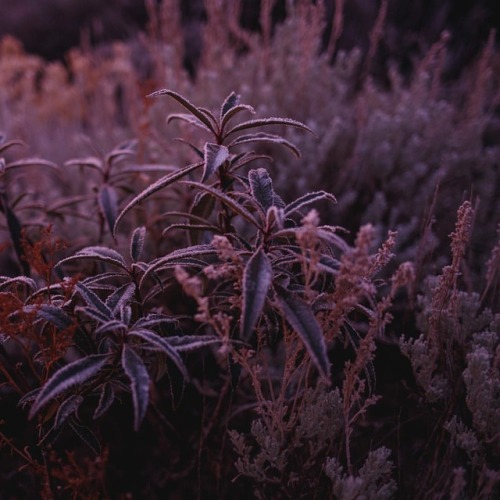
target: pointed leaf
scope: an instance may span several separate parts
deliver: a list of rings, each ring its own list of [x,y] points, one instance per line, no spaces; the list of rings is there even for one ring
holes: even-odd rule
[[[94,413],[93,419],[97,419],[104,415],[111,406],[114,400],[115,395],[112,387],[110,383],[106,383],[102,385],[102,386],[99,398],[99,401]]]
[[[163,177],[151,185],[130,201],[124,209],[120,213],[116,219],[112,234],[115,234],[118,224],[125,214],[132,209],[136,205],[156,192],[170,185],[186,175],[200,167],[205,163],[200,162],[188,166],[178,171]]]
[[[203,184],[201,183],[189,181],[182,181],[184,184],[199,188],[200,189],[209,193],[213,196],[217,198],[225,205],[231,208],[231,209],[253,225],[260,228],[260,225],[246,208],[238,202],[230,197],[226,194],[219,190]]]
[[[233,91],[227,96],[222,105],[220,113],[220,119],[221,121],[226,114],[226,113],[236,106],[240,103],[240,95],[237,94]]]
[[[252,114],[255,114],[255,109],[251,106],[242,104],[238,104],[230,109],[225,113],[221,119],[221,127],[222,131],[223,131],[232,118],[238,113],[242,111],[247,111]],[[224,133],[224,137],[226,136]]]
[[[278,135],[263,133],[256,133],[254,134],[242,135],[237,138],[228,145],[228,149],[238,145],[247,143],[260,142],[270,142],[278,144],[283,146],[290,150],[298,159],[301,155],[299,150],[294,144],[289,141]]]
[[[206,182],[219,168],[229,157],[229,150],[224,146],[210,143],[206,143],[204,149],[204,167],[201,182]]]
[[[61,403],[57,412],[54,424],[54,428],[60,428],[65,421],[74,413],[77,411],[84,399],[81,395],[70,395],[65,401]]]
[[[130,256],[133,261],[136,262],[140,259],[144,245],[145,236],[146,232],[146,228],[142,226],[135,229],[132,236],[130,246]]]
[[[260,317],[273,276],[273,272],[270,261],[262,248],[259,248],[255,254],[249,259],[245,267],[243,278],[243,286],[242,295],[243,303],[240,330],[240,335],[243,340],[249,339]]]
[[[221,339],[215,336],[209,335],[185,335],[181,336],[176,336],[168,337],[168,341],[171,346],[175,348],[175,350],[179,352],[190,351],[208,346],[209,345],[218,344],[222,343]]]
[[[106,221],[110,232],[112,232],[117,217],[118,211],[118,197],[115,187],[104,184],[99,191],[98,200],[100,209],[102,215]]]
[[[335,197],[331,194],[324,191],[317,191],[308,193],[300,197],[293,202],[287,205],[285,209],[285,216],[289,216],[293,213],[298,211],[305,206],[309,205],[312,203],[322,200],[327,200],[336,203],[337,201]]]
[[[120,287],[115,290],[106,300],[106,305],[115,313],[119,311],[122,306],[128,304],[132,298],[134,294],[137,286],[133,283],[126,283]]]
[[[224,136],[227,137],[232,134],[244,130],[263,126],[276,125],[283,125],[298,128],[314,135],[316,134],[306,125],[301,122],[287,118],[283,118],[271,117],[269,118],[249,120],[239,124],[235,126],[229,131]]]
[[[149,401],[149,387],[150,379],[146,368],[140,356],[128,345],[124,345],[122,355],[122,365],[125,372],[130,381],[130,386],[132,395],[134,411],[134,430],[138,430],[141,423],[146,413]]]
[[[112,310],[100,299],[100,297],[87,287],[81,282],[78,282],[75,287],[83,298],[87,305],[101,313],[105,318],[109,320],[114,319]]]
[[[143,329],[136,329],[130,330],[129,335],[139,337],[165,354],[174,362],[179,370],[185,378],[189,378],[186,368],[182,359],[173,347],[169,343],[168,338],[164,338],[151,330],[141,328]]]
[[[167,89],[163,89],[152,93],[147,97],[154,97],[163,95],[167,95],[171,97],[181,104],[185,108],[192,114],[208,127],[212,132],[215,132],[213,128],[212,123],[207,117],[204,113],[203,113],[195,106],[184,97],[177,93]]]
[[[76,260],[87,259],[93,259],[115,265],[127,271],[127,266],[121,254],[115,250],[110,248],[99,246],[93,246],[91,247],[87,247],[79,251],[75,254],[59,261],[55,266],[59,266],[62,264]]]
[[[73,325],[73,321],[71,317],[64,311],[59,307],[49,304],[42,304],[39,306],[34,306],[37,312],[37,317],[41,318],[51,323],[61,330],[65,330]]]
[[[295,297],[284,290],[279,289],[279,303],[284,315],[285,319],[294,330],[298,334],[321,375],[325,380],[329,380],[329,374],[330,364],[328,359],[326,346],[323,333],[309,305],[303,301]]]
[[[252,195],[258,202],[266,213],[270,207],[274,205],[275,195],[271,178],[266,169],[262,168],[254,170],[250,170],[248,177],[250,184],[250,188]]]
[[[56,371],[40,390],[29,414],[31,420],[37,412],[50,401],[66,390],[74,386],[82,384],[98,373],[107,361],[107,357],[102,355],[91,355],[73,362]]]
[[[206,125],[197,118],[189,114],[181,113],[173,113],[168,115],[167,119],[167,123],[177,120],[185,122],[189,124],[197,127],[209,132],[213,132]]]

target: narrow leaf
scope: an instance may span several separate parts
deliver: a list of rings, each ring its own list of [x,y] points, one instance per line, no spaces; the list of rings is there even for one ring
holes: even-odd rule
[[[55,266],[59,266],[62,264],[76,260],[87,259],[93,259],[115,265],[127,271],[127,266],[121,254],[115,250],[106,247],[96,246],[91,247],[87,247],[79,251],[75,254],[59,261]]]
[[[205,347],[209,345],[218,344],[222,343],[221,339],[215,336],[209,335],[184,335],[182,336],[176,336],[168,337],[168,341],[171,346],[175,348],[175,350],[179,352],[190,351],[198,349]]]
[[[177,93],[167,89],[163,89],[155,92],[149,95],[148,97],[154,97],[163,95],[167,95],[171,97],[181,104],[185,108],[192,114],[208,127],[212,132],[215,132],[213,128],[212,123],[201,111],[184,97]]]
[[[301,155],[299,149],[292,143],[288,141],[282,137],[278,135],[263,133],[252,134],[244,135],[240,136],[228,145],[228,149],[238,145],[247,143],[262,142],[270,142],[284,146],[288,149],[299,159]]]
[[[189,378],[186,368],[182,359],[174,348],[169,343],[168,338],[164,338],[151,330],[141,328],[143,329],[136,329],[130,330],[129,335],[139,337],[165,354],[174,362],[179,370],[185,378]]]
[[[139,227],[134,230],[131,240],[130,247],[130,256],[133,261],[136,262],[140,259],[144,245],[145,236],[146,232],[146,227]]]
[[[222,105],[220,113],[220,119],[222,120],[226,113],[236,106],[240,103],[240,95],[237,94],[233,91],[227,96]]]
[[[279,294],[279,303],[284,315],[285,319],[294,330],[298,334],[321,375],[325,380],[329,380],[329,374],[330,364],[328,359],[326,346],[322,330],[315,317],[310,307],[303,301],[295,297],[282,289]]]
[[[54,424],[54,428],[60,428],[65,421],[74,413],[77,411],[84,399],[81,395],[70,395],[65,401],[61,403],[57,412]]]
[[[104,415],[111,406],[114,400],[115,395],[112,387],[110,383],[106,383],[102,385],[102,386],[98,404],[94,412],[93,418],[97,419]]]
[[[206,125],[197,118],[189,114],[181,113],[173,113],[167,116],[167,123],[169,123],[176,120],[183,121],[189,124],[197,127],[209,132],[213,132]]]
[[[149,399],[149,385],[150,379],[146,368],[141,358],[131,347],[124,345],[122,355],[122,365],[125,372],[130,381],[130,386],[132,395],[134,411],[134,430],[138,430],[147,410]]]
[[[176,172],[167,175],[161,178],[151,185],[130,201],[117,217],[113,229],[113,233],[115,235],[118,224],[127,212],[129,211],[139,203],[156,192],[170,185],[203,165],[203,162],[199,162],[188,166]]]
[[[315,202],[322,200],[327,200],[336,203],[337,201],[335,197],[331,194],[324,191],[317,191],[308,193],[298,198],[293,202],[287,205],[285,209],[285,216],[289,216],[293,213],[298,211],[305,206],[309,205]]]
[[[316,134],[306,125],[301,122],[294,120],[286,118],[281,118],[272,117],[268,118],[249,120],[241,123],[235,126],[229,131],[227,132],[226,137],[234,133],[244,130],[263,126],[276,125],[283,125],[298,128],[314,135]]]
[[[250,184],[251,195],[254,197],[261,206],[265,212],[274,204],[275,195],[271,178],[266,169],[262,168],[254,170],[250,170],[248,177]]]
[[[73,325],[73,321],[71,317],[64,311],[59,307],[49,304],[42,304],[39,306],[35,306],[37,313],[37,317],[41,318],[51,323],[61,330],[64,330],[68,328]]]
[[[203,184],[201,183],[189,181],[183,181],[183,183],[200,189],[209,193],[220,200],[220,201],[253,225],[260,228],[260,225],[246,208],[238,202],[230,197],[226,194],[219,190]]]
[[[224,146],[210,143],[206,143],[204,149],[204,167],[201,182],[206,182],[220,167],[228,159],[229,155],[229,150]]]
[[[240,335],[243,340],[248,340],[254,329],[261,314],[272,279],[273,272],[270,261],[262,248],[259,248],[255,254],[249,259],[245,267],[243,278],[243,289],[242,294],[243,300],[243,304],[240,328]]]
[[[63,392],[71,387],[82,384],[99,372],[102,367],[107,363],[107,356],[97,355],[91,355],[73,362],[56,371],[41,389],[30,411],[29,418],[32,419],[37,412],[51,400],[55,398]]]
[[[98,197],[98,201],[101,213],[105,220],[111,233],[112,232],[117,217],[118,211],[118,197],[115,187],[105,184],[100,187]]]
[[[109,320],[113,319],[113,313],[111,309],[100,299],[100,297],[82,283],[78,282],[75,287],[78,291],[86,303],[86,304],[100,312],[101,314]]]
[[[242,111],[247,111],[252,114],[255,114],[255,109],[251,106],[242,104],[238,104],[230,109],[225,113],[221,119],[221,127],[222,131],[223,131],[232,118],[238,113]]]
[[[120,287],[115,290],[106,300],[106,305],[115,313],[120,310],[121,306],[128,304],[132,298],[134,294],[137,286],[133,283],[126,283]]]

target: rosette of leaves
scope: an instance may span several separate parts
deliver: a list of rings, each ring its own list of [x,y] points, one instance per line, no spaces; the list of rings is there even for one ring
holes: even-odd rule
[[[171,212],[165,215],[184,218],[184,222],[169,224],[165,230],[186,229],[191,245],[153,260],[145,268],[141,284],[154,275],[159,276],[164,288],[175,281],[173,274],[166,271],[180,265],[196,275],[203,285],[203,292],[212,311],[226,314],[232,323],[230,335],[246,342],[253,339],[259,324],[271,321],[279,329],[280,318],[284,318],[291,329],[297,333],[323,379],[328,379],[329,365],[323,332],[315,316],[312,300],[305,298],[306,291],[318,296],[332,284],[332,280],[338,268],[338,254],[346,248],[344,241],[338,236],[334,227],[316,225],[311,230],[311,249],[303,245],[305,226],[299,222],[307,206],[325,200],[336,202],[332,195],[323,191],[307,193],[287,205],[274,190],[271,178],[265,168],[251,169],[246,176],[240,172],[248,164],[264,158],[252,152],[236,152],[240,145],[265,141],[280,144],[299,157],[299,151],[294,145],[279,135],[258,132],[246,133],[254,128],[275,125],[294,127],[312,133],[308,126],[294,120],[282,118],[253,119],[232,125],[233,119],[242,112],[254,112],[253,108],[240,103],[239,96],[233,93],[226,98],[217,117],[208,110],[194,105],[178,94],[169,90],[162,90],[151,95],[156,96],[167,95],[178,101],[189,113],[169,115],[168,120],[181,120],[204,130],[211,138],[201,149],[190,144],[199,156],[200,161],[163,177],[133,198],[118,215],[115,227],[131,209],[160,190],[179,182],[197,192],[189,212]],[[235,256],[229,261],[221,257],[211,239],[216,235],[227,239]],[[314,268],[313,273],[322,275],[312,285],[305,276],[306,268]],[[213,282],[206,275],[208,266],[218,269],[218,278]],[[198,170],[202,172],[198,181],[182,179]]]
[[[117,393],[125,391],[131,392],[134,412],[134,429],[138,429],[145,416],[149,400],[149,391],[152,372],[159,376],[163,375],[166,359],[174,364],[184,379],[189,380],[188,371],[181,357],[181,353],[220,343],[219,337],[207,335],[183,335],[176,326],[176,317],[145,310],[135,280],[135,271],[141,267],[139,262],[144,242],[145,228],[138,228],[134,231],[130,244],[130,264],[118,251],[104,247],[88,247],[63,260],[59,264],[81,259],[93,259],[107,266],[116,267],[117,271],[106,271],[76,282],[71,299],[65,301],[59,293],[60,285],[53,285],[43,291],[51,296],[50,303],[37,305],[31,308],[40,321],[50,323],[62,330],[73,324],[78,324],[73,346],[77,348],[78,357],[67,364],[59,365],[42,386],[23,398],[22,404],[31,403],[30,419],[45,409],[46,415],[53,415],[52,426],[43,438],[43,442],[52,441],[66,423],[89,444],[98,442],[91,435],[90,429],[86,427],[84,431],[78,417],[79,407],[96,403],[93,413],[94,420],[100,417],[111,407]]]

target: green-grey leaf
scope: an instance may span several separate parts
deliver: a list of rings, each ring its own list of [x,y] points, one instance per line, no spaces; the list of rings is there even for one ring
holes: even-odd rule
[[[138,430],[147,410],[149,399],[149,387],[150,379],[146,368],[140,356],[128,345],[124,345],[122,355],[122,365],[125,372],[130,381],[130,386],[132,395],[134,411],[134,430]]]
[[[279,303],[286,320],[289,324],[300,337],[313,362],[318,369],[321,375],[325,380],[329,380],[329,374],[330,364],[328,359],[326,346],[322,330],[313,313],[309,305],[300,299],[283,290],[279,290]]]
[[[229,150],[224,146],[210,143],[206,143],[204,149],[204,167],[201,182],[206,182],[220,167],[227,160],[229,156]]]
[[[243,303],[240,327],[240,335],[243,340],[248,340],[254,329],[261,314],[272,279],[273,273],[271,264],[266,254],[262,248],[259,248],[255,254],[249,259],[245,267],[243,278],[243,288],[242,293]]]
[[[82,384],[99,372],[107,361],[107,357],[103,355],[91,355],[75,361],[57,370],[41,389],[30,411],[29,418],[32,419],[37,412],[51,400],[55,398],[63,392],[71,387]]]

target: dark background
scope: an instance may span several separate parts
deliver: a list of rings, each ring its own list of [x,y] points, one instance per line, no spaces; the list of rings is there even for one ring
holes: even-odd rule
[[[147,14],[143,0],[0,0],[0,37],[7,34],[13,35],[22,41],[27,51],[51,59],[62,59],[68,49],[81,43],[83,37],[95,44],[117,39],[125,40],[144,30],[147,24]],[[500,7],[498,0],[390,0],[388,16],[384,39],[380,47],[381,57],[398,61],[403,69],[409,64],[412,58],[421,56],[445,29],[451,33],[449,48],[453,55],[447,71],[453,76],[474,57],[484,44],[490,29],[500,27]],[[346,0],[344,33],[337,46],[342,49],[355,47],[367,48],[369,33],[378,12],[381,0]],[[181,0],[182,18],[185,33],[204,20],[203,0]],[[245,0],[241,22],[246,28],[255,30],[259,28],[259,0]],[[273,14],[277,23],[285,16],[285,0],[278,0]],[[333,15],[335,0],[326,0],[329,16]],[[188,46],[187,65],[190,51],[195,54],[199,48]]]

